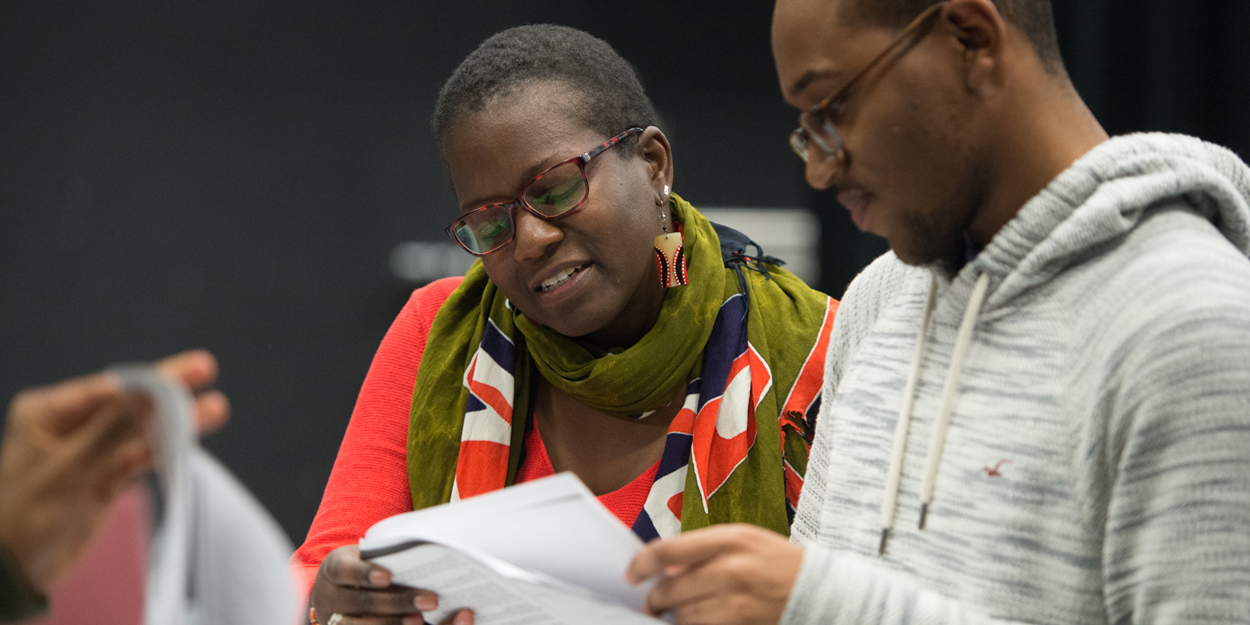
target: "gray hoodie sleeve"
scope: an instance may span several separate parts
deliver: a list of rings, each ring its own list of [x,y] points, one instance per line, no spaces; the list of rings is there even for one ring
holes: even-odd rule
[[[799,577],[780,623],[787,624],[854,624],[858,625],[895,623],[934,624],[940,623],[983,624],[1002,622],[990,618],[973,607],[920,587],[907,575],[879,566],[867,557],[836,553],[817,545],[806,545]]]
[[[1089,468],[1102,467],[1101,487],[1089,493],[1087,512],[1103,522],[1101,561],[1106,623],[1250,623],[1250,453],[1250,305],[1234,288],[1224,293],[1209,283],[1201,286],[1206,297],[1196,298],[1180,290],[1148,310],[1122,312],[1124,335],[1109,340],[1122,346],[1094,365],[1101,377],[1099,405],[1105,409],[1085,423],[1095,444],[1084,449]],[[999,623],[987,612],[1011,608],[972,605],[926,589],[915,577],[888,568],[875,558],[828,550],[817,536],[804,535],[805,557],[782,622],[787,624],[826,623]],[[1211,306],[1211,297],[1228,296],[1223,306]],[[1154,313],[1151,324],[1130,317]]]
[[[1105,530],[1103,547],[1104,589],[1108,621],[1147,623],[1250,623],[1250,417],[1250,303],[1243,297],[1226,297],[1222,306],[1212,306],[1209,298],[1235,295],[1210,290],[1202,307],[1174,300],[1167,320],[1138,335],[1134,348],[1122,363],[1123,384],[1111,387],[1102,399],[1114,407],[1107,440]]]

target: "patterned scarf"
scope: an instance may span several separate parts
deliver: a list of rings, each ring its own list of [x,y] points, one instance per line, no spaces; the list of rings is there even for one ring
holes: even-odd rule
[[[838,303],[776,266],[776,259],[746,256],[746,247],[755,245],[738,232],[711,224],[690,205],[673,194],[670,207],[684,234],[690,285],[669,289],[656,325],[633,347],[606,351],[533,324],[510,304],[477,262],[435,316],[415,384],[408,440],[408,467],[414,510],[500,489],[516,480],[536,374],[584,405],[614,415],[641,419],[667,404],[680,384],[686,384],[686,401],[669,428],[666,444],[651,490],[633,529],[644,541],[722,522],[748,522],[786,534],[801,489],[809,445],[807,430],[818,408],[828,339]]]

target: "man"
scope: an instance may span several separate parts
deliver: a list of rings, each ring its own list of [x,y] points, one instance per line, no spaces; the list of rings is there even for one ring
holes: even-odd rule
[[[865,270],[846,292],[834,331],[826,389],[806,484],[792,529],[794,542],[752,527],[720,526],[647,546],[628,574],[635,581],[667,572],[648,599],[653,610],[674,610],[680,623],[1250,622],[1250,170],[1231,152],[1183,136],[1141,135],[1109,139],[1072,88],[1059,58],[1048,0],[953,0],[927,8],[923,0],[777,0],[772,31],[782,93],[803,114],[791,145],[806,159],[809,184],[836,190],[859,228],[887,237],[892,251]]]
[[[111,374],[99,373],[20,392],[10,404],[0,456],[0,621],[20,620],[40,614],[47,607],[43,598],[59,578],[69,572],[107,516],[108,510],[137,474],[150,465],[151,450],[142,431],[151,408],[145,398],[124,392]],[[191,389],[203,389],[217,380],[217,362],[209,352],[195,350],[173,356],[155,364],[160,373],[182,381]],[[219,428],[228,417],[229,404],[219,391],[206,391],[197,397],[198,428],[203,432]]]

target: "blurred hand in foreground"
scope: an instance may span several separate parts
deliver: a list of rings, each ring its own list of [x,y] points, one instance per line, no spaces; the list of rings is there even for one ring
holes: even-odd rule
[[[140,473],[150,467],[152,452],[144,433],[152,411],[150,401],[143,395],[122,391],[115,376],[103,372],[19,392],[10,403],[0,457],[0,544],[7,548],[23,572],[31,590],[42,595],[76,562],[104,520],[111,505]],[[218,364],[208,351],[194,350],[175,355],[154,364],[160,374],[183,382],[193,391],[208,389],[217,379]],[[228,419],[229,403],[221,391],[207,390],[196,395],[197,425],[201,433],[217,429]]]
[[[654,540],[635,556],[626,574],[627,581],[635,584],[657,575],[665,574],[648,596],[648,609],[657,615],[672,610],[681,625],[708,624],[774,624],[779,622],[798,574],[803,554],[802,547],[791,543],[784,537],[768,530],[745,524],[725,524],[685,533],[666,540]]]

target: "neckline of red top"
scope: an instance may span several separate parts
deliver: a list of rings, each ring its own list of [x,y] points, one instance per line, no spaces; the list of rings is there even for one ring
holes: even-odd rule
[[[598,496],[599,501],[625,525],[632,527],[648,497],[659,465],[659,460],[647,470],[620,489]],[[522,483],[554,474],[554,469],[539,432],[537,418],[532,418],[533,427],[524,436],[525,459],[518,468],[516,483]]]

